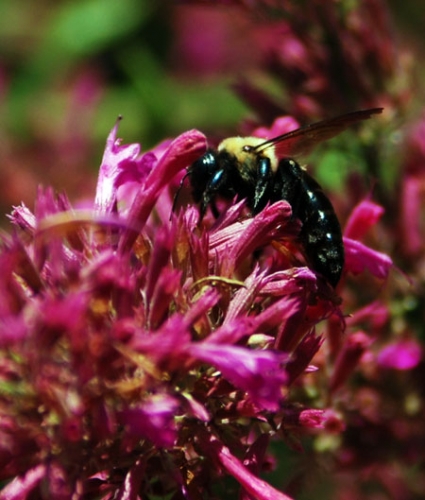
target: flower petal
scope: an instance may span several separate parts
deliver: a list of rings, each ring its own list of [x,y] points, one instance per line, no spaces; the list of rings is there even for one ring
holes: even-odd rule
[[[286,373],[283,366],[287,359],[287,355],[273,351],[257,351],[238,346],[216,345],[206,342],[195,344],[188,348],[190,353],[196,358],[212,365],[219,369],[225,378],[238,388],[248,393],[255,402],[263,408],[272,411],[276,411],[282,398],[284,385],[287,379]]]
[[[357,240],[361,239],[371,227],[375,225],[384,213],[384,209],[379,205],[368,200],[365,200],[361,202],[353,209],[344,229],[344,235],[345,237]]]
[[[0,498],[6,500],[18,500],[30,498],[32,492],[35,490],[46,475],[46,466],[41,464],[33,468],[28,470],[24,475],[16,477],[2,489]]]
[[[120,118],[119,118],[109,134],[107,139],[104,153],[99,172],[98,181],[96,190],[95,205],[96,210],[101,213],[107,213],[111,211],[116,201],[116,191],[117,187],[116,182],[119,174],[125,162],[136,160],[140,152],[140,144],[120,145],[120,139],[117,139],[117,134]]]
[[[391,258],[385,254],[371,249],[365,245],[355,240],[344,237],[345,255],[345,264],[346,270],[351,272],[354,274],[358,274],[367,270],[376,277],[382,279],[386,279],[393,265]]]
[[[293,233],[287,226],[291,219],[291,207],[286,201],[279,201],[267,207],[253,218],[238,222],[229,227],[211,234],[210,241],[210,250],[211,256],[216,255],[223,263],[223,273],[226,275],[231,275],[234,269],[249,255],[256,249],[262,246],[269,244],[271,240],[276,239],[293,234]]]
[[[408,340],[401,340],[393,343],[383,348],[378,355],[378,362],[382,367],[391,368],[399,370],[409,370],[415,368],[421,360],[422,354],[422,349],[420,345],[417,341],[412,339]]]
[[[140,458],[136,462],[130,469],[127,473],[124,481],[118,493],[113,496],[115,500],[139,500],[140,498],[139,493],[140,485],[144,477],[144,472],[146,468],[146,461]]]
[[[272,124],[270,128],[264,127],[259,127],[255,129],[252,133],[252,135],[258,137],[266,139],[271,139],[275,137],[279,136],[299,128],[299,123],[291,116],[282,116],[277,118],[276,118]]]
[[[225,470],[238,481],[241,485],[251,496],[257,500],[290,500],[292,499],[282,492],[277,490],[273,487],[249,471],[231,452],[228,448],[221,443],[218,439],[211,435],[204,433],[200,433],[200,443],[205,453],[216,461],[218,461]]]
[[[336,360],[334,370],[329,384],[331,393],[332,392],[336,391],[347,379],[356,367],[361,357],[371,344],[371,340],[365,333],[360,331],[352,334],[348,337]]]
[[[177,437],[177,428],[174,421],[174,418],[178,404],[176,400],[170,396],[164,395],[156,395],[145,401],[139,407],[126,409],[120,413],[119,418],[121,424],[126,426],[128,435],[132,439],[146,438],[153,442],[156,446],[163,447],[169,447],[173,445]]]
[[[147,178],[142,190],[137,194],[129,213],[128,220],[128,227],[122,236],[119,247],[121,252],[128,251],[132,246],[139,232],[146,222],[162,189],[168,184],[179,171],[192,163],[203,154],[206,148],[206,137],[197,130],[192,130],[182,134],[173,141],[158,162]]]

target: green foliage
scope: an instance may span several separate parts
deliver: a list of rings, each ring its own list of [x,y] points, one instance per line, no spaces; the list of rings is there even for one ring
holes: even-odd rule
[[[46,133],[39,129],[40,123],[64,117],[75,82],[81,73],[91,71],[99,76],[101,100],[93,111],[91,137],[99,150],[106,134],[119,114],[124,116],[123,131],[128,139],[141,141],[145,146],[150,146],[164,137],[195,127],[208,130],[229,128],[237,123],[247,110],[230,91],[228,78],[199,83],[175,75],[171,66],[172,30],[170,23],[171,7],[165,2],[154,2],[147,0],[88,0],[48,3],[15,2],[4,0],[1,5],[2,15],[0,22],[0,54],[5,62],[10,83],[4,110],[7,128],[13,135],[29,142]]]

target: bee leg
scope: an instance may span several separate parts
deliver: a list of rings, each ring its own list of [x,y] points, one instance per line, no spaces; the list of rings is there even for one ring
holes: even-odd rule
[[[211,206],[211,210],[216,220],[220,215],[220,212],[216,204],[215,200],[213,200],[210,205]]]
[[[191,173],[189,170],[182,178],[176,192],[174,196],[173,201],[172,207],[169,219],[171,222],[172,215],[176,210],[178,198],[181,191],[183,187],[184,182],[186,179]]]
[[[273,174],[270,161],[268,157],[264,157],[259,159],[257,167],[257,181],[255,187],[254,199],[252,209],[255,214],[259,213],[264,207],[266,203],[267,199],[267,193],[271,185]]]
[[[219,190],[224,185],[226,181],[226,177],[225,172],[222,168],[216,172],[207,184],[200,203],[200,222],[204,216],[209,205],[212,205],[215,197]]]

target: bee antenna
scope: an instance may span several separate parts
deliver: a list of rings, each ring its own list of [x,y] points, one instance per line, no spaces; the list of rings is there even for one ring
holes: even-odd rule
[[[264,141],[259,144],[258,144],[255,146],[250,146],[250,150],[259,153],[257,152],[261,152],[261,150],[271,145],[275,142],[275,139],[264,139]]]
[[[191,173],[189,169],[182,178],[180,182],[179,186],[174,196],[173,203],[169,219],[171,221],[172,214],[175,212],[176,207],[178,199],[180,193],[184,183],[186,179],[190,174]]]

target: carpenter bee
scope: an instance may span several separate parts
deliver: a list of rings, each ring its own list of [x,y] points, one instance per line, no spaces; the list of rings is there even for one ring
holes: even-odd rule
[[[293,217],[299,219],[302,225],[298,238],[305,257],[310,266],[334,287],[339,283],[344,263],[344,249],[340,224],[331,203],[319,185],[293,158],[301,154],[307,154],[315,144],[333,137],[355,123],[369,118],[373,115],[381,113],[383,108],[374,108],[353,112],[305,126],[268,140],[256,137],[233,137],[223,140],[216,150],[210,149],[190,166],[185,177],[189,177],[194,201],[200,205],[200,221],[204,216],[209,205],[215,216],[219,216],[215,201],[218,196],[227,199],[245,199],[247,204],[253,215],[257,214],[268,204],[284,199],[291,205]]]

